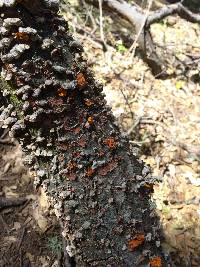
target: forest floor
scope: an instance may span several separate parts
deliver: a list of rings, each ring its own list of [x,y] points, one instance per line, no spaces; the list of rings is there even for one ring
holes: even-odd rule
[[[5,137],[0,139],[6,141],[0,144],[0,242],[1,246],[0,251],[0,267],[61,267],[63,262],[62,247],[62,241],[59,227],[55,217],[51,211],[46,197],[42,191],[35,191],[33,184],[33,177],[23,164],[21,147],[17,143],[9,138],[7,134]],[[6,203],[1,200],[6,197]],[[6,133],[1,131],[0,135]],[[11,199],[14,201],[10,203]],[[3,205],[6,205],[5,209]]]
[[[67,16],[72,33],[84,46],[88,63],[96,78],[103,83],[105,96],[115,115],[122,132],[138,149],[138,153],[143,160],[152,167],[153,175],[163,178],[161,183],[155,186],[154,193],[152,197],[157,206],[157,211],[161,219],[165,240],[162,244],[166,253],[171,255],[171,267],[200,267],[200,127],[200,88],[199,81],[200,63],[189,64],[200,59],[200,26],[189,23],[176,17],[172,17],[152,26],[152,34],[158,46],[158,51],[166,61],[167,68],[170,78],[164,80],[156,79],[142,59],[136,48],[135,53],[128,51],[133,41],[126,23],[121,25],[113,20],[105,13],[104,20],[104,34],[108,50],[104,52],[99,41],[98,12],[93,9],[85,9],[80,7],[81,11],[76,17],[70,9],[72,15]],[[33,187],[33,178],[23,165],[21,150],[17,144],[0,144],[0,195],[9,198],[23,198],[27,200],[18,206],[11,206],[5,209],[0,209],[0,240],[1,244],[0,257],[0,267],[30,267],[53,267],[62,266],[62,242],[56,220],[42,191],[36,191]]]

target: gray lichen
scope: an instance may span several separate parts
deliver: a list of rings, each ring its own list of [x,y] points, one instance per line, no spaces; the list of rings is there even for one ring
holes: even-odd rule
[[[4,55],[1,56],[1,58],[2,62],[7,63],[12,62],[14,59],[18,59],[26,50],[30,49],[30,46],[26,44],[16,44],[10,51],[8,54]]]

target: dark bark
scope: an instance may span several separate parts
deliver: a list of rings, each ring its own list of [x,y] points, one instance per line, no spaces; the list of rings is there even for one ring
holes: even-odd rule
[[[1,90],[3,94],[4,104],[1,108],[1,120],[11,129],[10,133],[18,139],[26,156],[25,161],[35,173],[35,185],[43,187],[48,195],[57,216],[61,224],[68,254],[75,259],[76,265],[81,267],[88,266],[166,266],[160,246],[160,235],[159,224],[155,214],[154,206],[150,199],[155,178],[151,177],[150,170],[133,153],[132,148],[127,140],[121,137],[119,130],[101,92],[103,88],[94,79],[81,56],[82,47],[67,32],[67,25],[65,21],[56,15],[57,5],[51,5],[51,1],[43,1],[43,5],[35,3],[33,13],[31,9],[31,2],[15,1],[11,4],[6,1],[0,1],[1,20],[0,61],[1,73]]]

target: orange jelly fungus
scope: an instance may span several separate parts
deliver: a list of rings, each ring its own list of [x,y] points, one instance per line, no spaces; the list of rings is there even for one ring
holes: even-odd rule
[[[89,99],[85,99],[85,105],[89,107],[93,105],[95,103],[93,101]]]
[[[150,261],[150,266],[153,267],[162,267],[162,262],[160,257],[156,256],[157,257],[153,257]]]
[[[136,248],[144,242],[145,238],[143,234],[138,234],[136,237],[128,242],[128,248],[130,251],[134,251],[135,249]]]
[[[30,40],[29,39],[29,35],[27,33],[21,32],[16,32],[14,35],[16,39],[26,41]]]
[[[149,184],[145,183],[144,186],[145,187],[148,189],[153,190],[153,184]]]
[[[59,96],[63,97],[67,95],[67,93],[65,89],[61,87],[61,88],[58,89],[57,92]]]
[[[74,162],[69,162],[67,168],[69,169],[67,170],[72,170],[76,168],[76,163]]]
[[[89,177],[93,175],[94,173],[94,169],[93,169],[90,167],[89,167],[86,172],[86,175]]]
[[[114,139],[115,138],[110,137],[112,138],[109,138],[105,140],[105,144],[111,149],[112,149],[116,148],[117,144]]]
[[[84,87],[86,84],[86,80],[83,74],[84,73],[78,73],[76,77],[78,87],[79,86],[80,87]]]
[[[90,117],[88,117],[87,121],[90,125],[94,123],[94,119],[91,115]]]

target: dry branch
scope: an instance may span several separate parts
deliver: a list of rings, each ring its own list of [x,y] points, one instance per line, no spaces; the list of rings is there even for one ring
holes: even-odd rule
[[[15,206],[14,207],[22,205],[28,200],[24,198],[20,198],[14,199],[16,198],[9,199],[11,198],[0,197],[0,209],[5,208],[11,207]]]
[[[185,7],[180,3],[178,3],[178,4],[166,6],[154,12],[149,16],[147,20],[146,25],[148,27],[154,23],[156,23],[160,21],[168,16],[176,14],[178,15],[182,18],[193,23],[200,23],[200,15],[194,13]]]
[[[37,187],[42,186],[48,195],[62,228],[62,234],[66,241],[66,250],[70,257],[75,257],[76,267],[93,266],[166,266],[160,246],[159,226],[153,204],[150,199],[156,178],[151,176],[149,168],[133,154],[132,147],[126,139],[122,138],[111,113],[101,93],[102,87],[94,79],[81,55],[82,48],[79,43],[74,40],[67,31],[67,25],[63,18],[56,15],[58,8],[56,1],[35,1],[32,13],[32,2],[24,1],[1,1],[0,6],[1,15],[0,22],[1,39],[0,44],[1,89],[4,104],[1,108],[1,119],[5,125],[10,127],[10,134],[18,139],[26,156],[25,161],[35,173],[35,183]]]
[[[159,57],[156,52],[155,45],[154,45],[150,31],[150,29],[146,27],[146,22],[142,30],[141,31],[141,27],[144,23],[144,19],[145,15],[142,10],[135,6],[125,1],[121,0],[120,1],[116,0],[104,0],[102,4],[103,4],[103,8],[112,11],[116,13],[122,18],[129,21],[135,30],[136,34],[140,33],[137,41],[139,45],[139,49],[141,50],[144,59],[150,67],[154,75],[161,78],[166,76],[166,74],[164,70],[164,66],[162,61]],[[86,2],[95,6],[98,7],[98,1],[96,0],[86,0]]]
[[[146,19],[146,23],[144,25],[144,20],[146,15],[144,11],[138,7],[133,4],[131,4],[127,1],[121,0],[105,0],[101,3],[103,4],[103,8],[116,13],[122,18],[130,22],[130,24],[135,28],[136,36],[139,34],[138,42],[140,50],[142,51],[143,57],[151,69],[153,74],[158,78],[165,78],[167,75],[165,68],[164,63],[161,58],[157,55],[156,50],[151,34],[150,30],[150,26],[154,23],[158,22],[168,16],[176,14],[182,18],[187,20],[193,23],[200,23],[200,15],[194,13],[180,3],[175,4],[166,6],[156,11],[152,12],[148,15]],[[94,6],[98,7],[98,0],[86,0],[86,2]],[[141,26],[143,30],[141,32]]]

